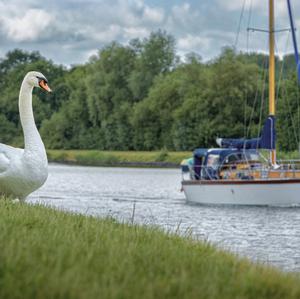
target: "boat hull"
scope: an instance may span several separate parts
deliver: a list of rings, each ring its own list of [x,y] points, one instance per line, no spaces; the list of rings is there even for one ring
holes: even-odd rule
[[[182,186],[188,202],[204,204],[219,204],[242,205],[253,205],[257,206],[261,205],[266,206],[289,206],[300,205],[300,182],[299,178],[294,180],[270,180],[248,181],[183,181]]]

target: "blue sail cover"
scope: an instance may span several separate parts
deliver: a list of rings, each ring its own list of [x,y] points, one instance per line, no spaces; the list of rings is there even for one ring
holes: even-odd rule
[[[262,136],[258,138],[248,139],[221,139],[220,142],[220,146],[223,148],[250,149],[267,149],[271,150],[275,149],[276,138],[275,123],[275,117],[272,115],[270,115],[265,122],[261,135]]]

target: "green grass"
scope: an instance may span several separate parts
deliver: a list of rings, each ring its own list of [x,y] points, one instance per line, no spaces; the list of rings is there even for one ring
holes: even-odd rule
[[[87,150],[48,150],[47,153],[50,162],[69,163],[82,165],[103,166],[128,166],[151,167],[174,167],[179,165],[182,160],[192,155],[192,152],[169,152],[164,150],[160,151],[142,152],[144,151],[109,151]]]
[[[172,298],[205,299],[216,298],[225,299],[242,298],[265,299],[300,298],[300,279],[298,275],[283,273],[266,266],[261,266],[216,249],[208,243],[199,243],[187,237],[183,238],[169,233],[165,233],[156,228],[149,228],[133,225],[120,224],[111,219],[100,219],[61,212],[40,206],[32,206],[25,204],[15,204],[5,200],[0,200],[0,298],[120,298],[125,299]]]
[[[178,167],[183,159],[188,158],[192,156],[192,152],[169,152],[165,150],[157,151],[109,151],[87,150],[48,150],[47,153],[50,162],[65,163],[95,166],[116,166],[149,167]],[[300,159],[299,151],[286,153],[284,152],[277,152],[278,159]],[[264,152],[264,156],[268,157],[268,153]]]
[[[278,159],[289,160],[300,160],[300,155],[299,151],[294,151],[292,152],[278,152],[277,157],[278,155]]]

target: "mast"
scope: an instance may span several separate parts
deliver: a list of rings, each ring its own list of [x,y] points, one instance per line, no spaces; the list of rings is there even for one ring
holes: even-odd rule
[[[274,0],[269,0],[269,115],[271,116],[275,116],[275,63],[275,52],[274,31]],[[274,165],[276,164],[276,149],[271,149],[270,154],[270,160],[273,166]]]

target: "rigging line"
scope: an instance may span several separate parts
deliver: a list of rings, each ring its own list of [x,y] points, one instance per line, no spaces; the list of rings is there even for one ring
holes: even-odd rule
[[[268,57],[269,56],[265,55],[262,67],[262,70],[261,78],[258,78],[254,102],[253,104],[251,113],[249,119],[249,124],[248,126],[246,138],[248,138],[250,132],[251,126],[251,124],[253,120],[256,104],[258,100],[259,90],[260,90],[259,86],[262,81],[262,86],[261,93],[262,97],[264,97],[265,91],[265,84],[267,77],[267,69]],[[261,66],[258,65],[259,68],[261,68]]]
[[[299,144],[299,141],[298,136],[296,131],[296,127],[295,125],[293,116],[291,110],[290,101],[289,103],[286,87],[282,87],[283,92],[283,96],[287,104],[288,112],[289,116],[291,120],[294,135],[295,141],[296,139],[297,144]],[[284,67],[284,61],[283,59],[282,65],[281,72],[278,83],[278,88],[277,93],[276,100],[278,103],[279,91],[281,80],[282,75]],[[276,41],[275,44],[276,52],[279,52],[277,46]],[[285,52],[286,54],[287,49],[288,43],[286,43],[286,47]],[[288,36],[288,42],[289,40],[289,34]]]
[[[299,143],[299,141],[296,129],[294,118],[291,111],[290,101],[289,101],[286,87],[284,86],[282,89],[284,94],[283,95],[284,98],[287,103],[288,108],[288,112],[290,117],[293,129],[294,136],[297,143],[298,145]],[[278,103],[280,86],[284,67],[285,60],[283,60],[280,77],[279,78],[277,95],[276,99]],[[289,37],[291,37],[288,35],[287,43],[286,44],[286,48],[284,54],[285,52],[286,54],[289,41]],[[278,52],[276,43],[275,45],[277,53]]]
[[[252,17],[252,0],[250,0],[249,9],[248,20],[247,24],[247,28],[249,28],[251,23]],[[247,30],[247,38],[246,42],[247,52],[249,51],[249,44],[250,32],[251,31]]]
[[[296,88],[296,92],[297,104],[298,104],[297,111],[298,120],[297,125],[298,123],[299,140],[300,138],[300,105],[299,92],[299,88]],[[300,141],[298,144],[298,149],[300,153]]]
[[[299,88],[298,89],[299,81],[299,72],[297,72],[296,82],[296,91],[297,109],[297,129],[299,136],[298,135],[300,141],[300,105]],[[300,142],[298,142],[298,148],[300,154]],[[293,33],[295,33],[295,31],[291,31],[292,33],[292,37],[294,38]],[[294,45],[294,47],[297,49],[297,47],[296,42]],[[297,30],[295,27],[294,30]],[[296,55],[299,55],[297,52]],[[297,65],[297,69],[298,71],[298,67]],[[293,38],[293,40],[295,42],[294,40]],[[296,48],[295,46],[296,45]]]
[[[262,83],[261,96],[261,101],[263,101],[265,96],[265,88],[267,76],[267,72],[268,56],[265,56],[263,60],[261,78],[258,77],[256,90],[254,102],[253,104],[251,113],[249,119],[249,124],[247,130],[246,139],[250,134],[251,126],[254,116],[254,115],[256,104],[258,100],[259,92],[260,88],[259,88],[261,81]],[[250,27],[250,23],[252,19],[253,4],[253,0],[251,0],[250,3],[250,8],[248,20],[248,27]],[[261,68],[261,66],[259,63],[259,56],[258,58],[258,67]],[[247,32],[249,33],[248,29]]]
[[[244,105],[244,136],[245,140],[247,136],[246,137],[247,130],[246,126],[247,110],[247,106],[248,100],[247,102],[248,96],[248,90],[246,86],[245,96]]]
[[[298,133],[297,135],[296,128],[293,116],[291,110],[290,102],[289,102],[286,88],[283,88],[283,99],[284,97],[286,104],[287,102],[288,113],[291,120],[294,136],[297,143],[298,144],[299,144]]]
[[[262,77],[261,80],[258,78],[257,86],[254,100],[252,107],[251,113],[249,119],[249,125],[248,123],[246,138],[248,138],[250,131],[251,125],[253,118],[256,105],[258,98],[259,88],[259,84],[262,79],[263,81],[265,70],[263,67]]]
[[[256,129],[258,129],[257,134],[257,138],[259,138],[260,137],[261,129],[262,118],[264,103],[265,96],[264,95],[266,84],[267,75],[267,71],[265,71],[263,82],[263,84],[261,96],[261,104],[259,118],[258,128]],[[258,150],[258,144],[257,142],[256,150]]]
[[[253,2],[252,1],[254,0],[250,0],[249,9],[249,13],[248,17],[247,28],[249,28],[252,20],[252,6]],[[246,40],[247,46],[246,44],[247,48],[247,52],[249,49],[249,42],[250,32],[251,31],[247,30],[247,42]]]
[[[248,25],[249,27],[252,20],[253,3],[253,0],[250,0],[249,9],[249,16],[248,21]]]
[[[285,59],[283,59],[282,62],[278,80],[277,87],[276,99],[276,103],[280,102],[279,101],[280,88],[283,89],[282,90],[283,96],[287,102],[286,97],[287,99],[287,93],[285,87],[281,87],[282,84],[281,83],[283,79],[283,72],[285,64]],[[297,136],[296,129],[293,117],[291,111],[290,106],[288,101],[288,110],[289,114],[292,124],[293,129],[294,137],[298,145],[298,140]],[[288,33],[287,38],[287,40],[285,44],[284,54],[284,56],[287,51],[289,44],[290,39],[290,35]],[[275,40],[275,44],[276,52],[279,53],[279,52],[276,41]],[[288,140],[290,140],[290,133],[288,130]]]
[[[236,50],[239,38],[240,31],[241,29],[241,25],[244,14],[246,2],[248,0],[244,0],[243,3],[243,4],[239,20],[238,28],[237,30],[235,42],[234,46],[234,50]]]
[[[263,82],[263,84],[261,96],[261,105],[260,109],[259,118],[258,127],[257,138],[259,138],[261,131],[262,118],[263,114],[263,110],[265,102],[264,99],[265,101],[265,93],[267,77],[267,71],[265,71]]]
[[[277,89],[276,98],[276,102],[278,102],[279,95],[281,84],[281,83],[283,76],[283,72],[285,65],[285,59],[283,59],[282,62],[280,71],[278,80]],[[287,53],[287,49],[289,45],[290,40],[290,36],[288,33],[287,38],[287,40],[285,44],[286,45],[283,53]],[[275,48],[277,53],[279,53],[279,52],[276,41],[275,42]]]
[[[244,137],[246,140],[247,136],[247,115],[248,93],[248,89],[246,88],[245,98],[244,105]],[[250,0],[249,7],[249,12],[248,17],[247,28],[249,27],[251,22],[252,16],[252,1],[254,0]],[[249,56],[249,45],[250,33],[247,29],[247,33],[246,46],[247,56]]]
[[[297,120],[298,129],[297,127],[299,134],[299,141],[300,139],[300,96],[299,98],[300,93],[299,95],[298,80],[297,82],[296,94],[297,104],[297,116],[298,120],[297,118],[298,122]],[[299,151],[300,153],[300,143],[298,143]]]

